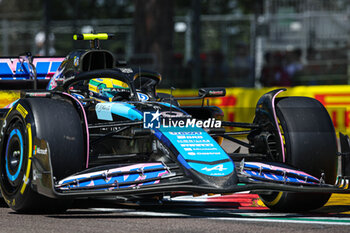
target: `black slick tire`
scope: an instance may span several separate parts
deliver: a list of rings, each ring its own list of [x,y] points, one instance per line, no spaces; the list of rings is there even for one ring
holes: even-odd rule
[[[56,213],[64,211],[69,207],[71,200],[54,199],[41,195],[32,188],[33,170],[32,157],[35,150],[34,141],[35,138],[42,139],[48,143],[54,176],[58,180],[81,170],[84,165],[84,137],[80,119],[78,113],[72,105],[64,101],[45,98],[34,98],[32,99],[20,99],[9,112],[4,120],[0,130],[1,134],[0,151],[0,187],[2,195],[6,203],[14,210],[21,213]]]
[[[305,97],[287,97],[276,99],[276,112],[284,137],[286,163],[318,178],[320,178],[323,172],[326,184],[334,184],[337,173],[337,147],[335,131],[331,120],[327,111],[321,103],[314,99]],[[328,200],[331,194],[317,193],[302,193],[280,192],[275,192],[269,195],[259,195],[267,207],[274,210],[287,212],[308,211],[322,207]]]

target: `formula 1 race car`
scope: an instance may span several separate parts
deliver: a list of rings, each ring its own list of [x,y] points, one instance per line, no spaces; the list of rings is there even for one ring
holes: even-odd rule
[[[161,79],[160,73],[130,68],[123,62],[118,62],[111,52],[99,49],[99,40],[109,38],[108,34],[85,34],[73,36],[78,40],[91,40],[92,49],[73,51],[62,61],[50,80],[46,90],[21,91],[21,98],[0,111],[0,185],[2,196],[11,208],[19,212],[58,212],[66,210],[73,199],[101,196],[131,198],[161,198],[166,194],[176,193],[223,194],[244,191],[255,191],[269,208],[281,211],[305,211],[322,207],[333,193],[349,193],[347,177],[350,173],[349,153],[349,137],[340,135],[342,152],[338,152],[336,135],[331,119],[322,104],[315,99],[303,97],[276,98],[284,89],[275,90],[263,95],[257,103],[254,122],[248,123],[221,121],[223,113],[217,106],[180,106],[179,100],[207,98],[225,96],[225,88],[201,88],[197,97],[175,97],[171,94],[157,93],[156,89]],[[37,81],[39,64],[27,59],[27,71],[21,78]],[[241,146],[233,154],[226,153],[221,146],[223,139],[231,141]],[[342,156],[342,176],[337,176],[338,155]],[[248,148],[245,153],[239,151],[241,147]],[[47,74],[53,70],[48,67]]]

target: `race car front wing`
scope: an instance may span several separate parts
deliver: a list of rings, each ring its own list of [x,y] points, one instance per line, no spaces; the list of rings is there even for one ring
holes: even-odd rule
[[[33,169],[33,175],[32,188],[41,194],[53,198],[68,198],[94,196],[127,195],[138,194],[161,193],[179,191],[184,191],[196,193],[211,193],[224,194],[245,191],[274,191],[297,192],[338,193],[350,193],[348,177],[339,177],[335,185],[325,184],[322,177],[317,178],[300,171],[276,165],[260,162],[245,162],[243,159],[240,163],[236,163],[236,168],[239,182],[229,187],[220,187],[200,184],[184,173],[182,168],[177,164],[165,164],[161,162],[144,163],[120,165],[106,165],[89,169],[65,178],[61,180],[56,180],[53,174],[48,145],[47,146],[48,152],[45,156],[41,155],[33,155],[32,159]]]

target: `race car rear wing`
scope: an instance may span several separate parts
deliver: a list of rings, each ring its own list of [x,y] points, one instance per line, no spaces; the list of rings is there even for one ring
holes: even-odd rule
[[[52,76],[53,76],[64,59],[64,57],[32,57],[30,53],[16,57],[4,57],[0,58],[0,89],[11,89],[15,90],[20,89],[44,89]]]

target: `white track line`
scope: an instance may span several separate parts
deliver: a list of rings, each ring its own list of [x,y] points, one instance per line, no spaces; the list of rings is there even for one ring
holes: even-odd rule
[[[104,208],[91,208],[91,210],[104,212],[108,212],[119,213],[127,215],[147,216],[151,216],[168,217],[188,217],[191,215],[176,213],[171,213],[167,212],[159,213],[161,212],[143,211],[136,211],[128,209],[122,209]]]
[[[300,219],[298,220],[294,219],[290,219],[286,216],[276,216],[276,214],[270,213],[275,216],[269,218],[270,214],[255,214],[260,217],[266,216],[266,218],[262,218],[230,217],[206,217],[200,216],[200,218],[205,219],[226,221],[255,222],[268,222],[272,223],[307,224],[312,224],[321,225],[319,224],[328,225],[343,225],[350,226],[350,218],[344,218],[332,217],[328,218],[324,217],[293,217]],[[161,213],[162,212],[142,211],[135,211],[131,209],[125,209],[103,208],[93,208],[90,210],[105,212],[109,212],[118,213],[131,216],[138,216],[143,217],[141,216],[164,217],[186,217],[184,218],[199,217],[197,216],[193,216],[188,214],[178,213],[165,212]],[[282,217],[287,219],[274,219],[277,218],[282,218]],[[255,213],[252,213],[254,217]]]
[[[260,219],[244,218],[240,218],[220,217],[209,217],[205,219],[217,220],[234,221],[239,221],[258,222],[262,222],[281,223],[287,223],[306,224],[312,224],[321,225],[319,224],[328,225],[350,225],[350,220],[346,220],[349,222],[341,222],[345,220],[339,219],[339,221],[321,221],[323,220],[317,221],[314,220],[310,221],[306,219],[304,220],[291,220],[285,219],[287,220],[271,219]]]

